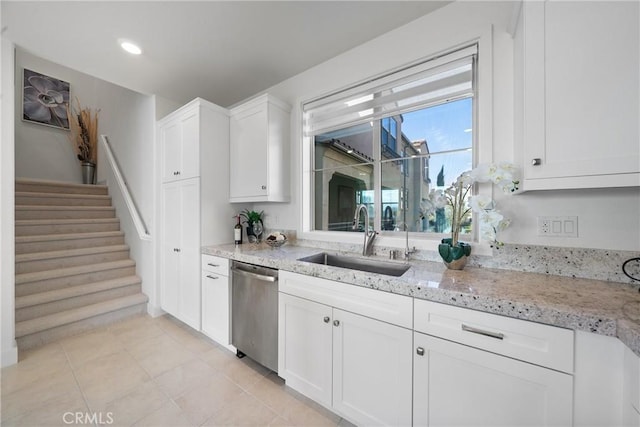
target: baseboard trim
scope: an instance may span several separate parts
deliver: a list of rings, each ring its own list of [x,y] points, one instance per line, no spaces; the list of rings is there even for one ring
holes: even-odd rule
[[[18,350],[17,343],[14,339],[10,349],[3,349],[1,356],[1,366],[2,368],[16,364],[18,361]]]
[[[167,313],[159,307],[150,303],[147,303],[147,313],[153,318],[161,316]]]

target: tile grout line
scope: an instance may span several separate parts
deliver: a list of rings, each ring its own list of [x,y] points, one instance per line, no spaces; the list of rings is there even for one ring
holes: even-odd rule
[[[88,411],[93,411],[85,395],[83,388],[81,387],[76,375],[76,369],[74,366],[64,345],[60,342],[59,344],[62,349],[64,353],[72,373],[75,382],[81,395],[86,407]],[[96,423],[93,423],[94,427],[98,427]]]

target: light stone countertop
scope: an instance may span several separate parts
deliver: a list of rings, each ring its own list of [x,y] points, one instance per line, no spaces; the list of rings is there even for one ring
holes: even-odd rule
[[[617,337],[640,357],[640,294],[636,287],[623,283],[496,269],[468,267],[461,271],[447,270],[443,264],[429,261],[410,261],[411,268],[400,277],[395,277],[298,261],[300,258],[320,252],[324,249],[287,244],[280,248],[273,249],[264,244],[244,244],[239,246],[225,245],[202,247],[202,253],[342,282],[393,293],[560,327]],[[380,257],[367,257],[386,262],[404,263],[400,260],[393,261]],[[359,256],[352,253],[344,253],[350,256]],[[329,254],[338,252],[326,250]]]

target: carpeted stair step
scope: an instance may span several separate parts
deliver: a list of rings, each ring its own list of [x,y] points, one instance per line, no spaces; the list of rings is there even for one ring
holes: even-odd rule
[[[141,279],[137,276],[127,276],[120,278],[97,282],[28,295],[16,298],[16,322],[28,320],[38,317],[88,305],[141,292]]]
[[[77,194],[57,193],[19,192],[15,193],[15,205],[32,206],[36,205],[49,206],[111,206],[111,197],[107,195]]]
[[[144,294],[139,293],[60,312],[29,320],[16,322],[15,333],[19,348],[23,350],[47,343],[64,337],[80,333],[93,328],[114,322],[133,315],[145,313],[148,299]]]
[[[15,220],[22,220],[47,219],[80,219],[115,218],[115,208],[108,206],[33,206],[15,205]]]
[[[21,178],[16,178],[15,183],[15,192],[22,192],[56,193],[79,194],[108,195],[108,187],[104,185],[90,185],[52,181]]]
[[[76,266],[95,264],[126,259],[129,259],[129,247],[125,245],[108,246],[61,250],[57,251],[41,252],[16,255],[15,260],[15,270],[16,274],[22,274]]]
[[[77,233],[16,236],[15,241],[15,249],[16,255],[39,252],[43,252],[104,246],[119,245],[124,244],[124,233],[121,231],[107,231],[105,232]]]
[[[118,218],[100,218],[98,219],[68,219],[46,220],[19,220],[15,221],[16,236],[79,233],[95,232],[120,231],[120,223]]]
[[[17,178],[15,182],[15,298],[15,334],[19,349],[23,350],[146,312],[148,298],[141,293],[142,285],[141,278],[136,275],[135,263],[131,258],[106,186],[101,186]]]
[[[135,275],[135,262],[129,258],[125,260],[115,261],[97,264],[79,266],[22,274],[17,274],[15,278],[16,288],[15,293],[16,297],[27,295],[95,282]]]

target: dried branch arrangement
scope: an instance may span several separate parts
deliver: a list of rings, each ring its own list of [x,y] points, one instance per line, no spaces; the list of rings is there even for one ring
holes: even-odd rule
[[[71,133],[70,134],[70,139],[74,147],[78,159],[82,162],[88,162],[93,164],[97,163],[98,126],[98,114],[100,110],[93,110],[89,108],[82,108],[78,99],[76,98],[77,108],[73,108],[69,103],[68,110],[68,114]]]

